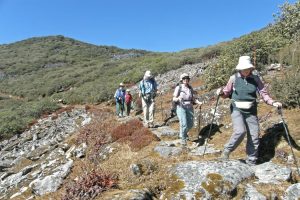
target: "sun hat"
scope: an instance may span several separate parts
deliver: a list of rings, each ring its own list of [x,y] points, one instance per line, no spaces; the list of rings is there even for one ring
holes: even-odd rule
[[[121,82],[119,85],[119,86],[124,87],[124,84]]]
[[[250,56],[241,56],[240,58],[239,56],[239,61],[237,66],[236,67],[237,70],[242,70],[251,68],[255,68],[254,67],[251,62]]]
[[[126,89],[127,92],[130,92],[130,89]]]
[[[146,71],[144,76],[147,77],[152,77],[151,71],[147,70],[149,71]]]
[[[181,81],[185,78],[186,78],[190,79],[189,75],[186,73],[184,73],[180,75],[180,81]]]

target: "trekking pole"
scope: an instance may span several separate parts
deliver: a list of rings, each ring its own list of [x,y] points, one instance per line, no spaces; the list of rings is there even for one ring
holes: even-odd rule
[[[163,121],[164,117],[163,106],[162,107],[163,102],[161,100],[160,108],[161,106],[161,118]]]
[[[220,96],[221,95],[218,95],[216,103],[214,112],[210,127],[208,135],[206,139],[205,140],[205,145],[203,153],[203,158],[205,155],[205,154],[207,143],[209,141],[207,141],[210,136],[211,132],[214,119],[215,115],[219,100]]]
[[[200,105],[199,110],[198,123],[198,134],[200,133],[201,129],[201,123],[200,125],[201,119],[201,109],[202,105]],[[199,137],[200,136],[198,136],[198,137]]]
[[[286,124],[283,117],[282,110],[281,108],[277,108],[278,110],[278,114],[280,115],[284,128],[288,141],[289,145],[291,149],[292,154],[295,161],[295,163],[297,170],[297,171],[300,176],[300,173],[297,160],[293,151],[290,139],[288,130],[286,126]]]

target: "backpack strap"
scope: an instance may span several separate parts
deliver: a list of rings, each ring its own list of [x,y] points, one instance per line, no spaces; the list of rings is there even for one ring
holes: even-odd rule
[[[179,87],[178,93],[176,97],[178,98],[182,89],[182,85],[180,84],[178,85]],[[192,97],[192,102],[193,100],[193,89],[188,83],[188,88],[190,89]]]

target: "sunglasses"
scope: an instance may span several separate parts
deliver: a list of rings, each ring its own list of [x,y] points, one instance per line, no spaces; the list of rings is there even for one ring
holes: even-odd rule
[[[184,77],[181,79],[185,80],[183,79],[190,80],[190,77]]]

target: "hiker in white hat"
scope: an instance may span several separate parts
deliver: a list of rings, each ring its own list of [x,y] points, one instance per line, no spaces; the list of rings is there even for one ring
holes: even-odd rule
[[[119,117],[123,117],[124,108],[125,94],[124,84],[120,82],[119,87],[116,91],[114,95],[114,96],[116,103],[116,115]]]
[[[189,140],[188,134],[189,130],[193,127],[194,123],[194,112],[193,105],[194,103],[199,104],[203,104],[199,100],[195,98],[194,91],[191,85],[190,84],[190,78],[188,74],[184,73],[180,75],[180,83],[175,89],[173,95],[173,101],[176,102],[176,113],[178,117],[180,125],[180,128],[179,137],[181,140],[181,144],[185,146],[186,144],[187,146],[187,140]]]
[[[229,154],[236,149],[238,145],[242,142],[243,138],[247,135],[247,143],[246,150],[247,156],[246,163],[254,166],[257,162],[258,157],[259,135],[259,123],[257,115],[257,91],[263,99],[267,104],[272,105],[279,108],[282,107],[282,104],[273,100],[269,95],[263,83],[258,75],[251,74],[253,69],[254,71],[254,66],[252,65],[251,60],[249,56],[241,56],[235,70],[239,71],[231,76],[226,86],[218,89],[217,94],[224,98],[231,98],[231,103],[230,107],[233,126],[233,133],[227,144],[225,145],[221,158],[225,159],[229,159]]]
[[[143,112],[144,116],[143,122],[145,127],[152,128],[154,127],[154,115],[155,103],[155,99],[157,92],[157,84],[154,78],[151,73],[149,70],[145,72],[143,79],[140,83],[139,86],[139,97],[141,97],[142,101]]]

